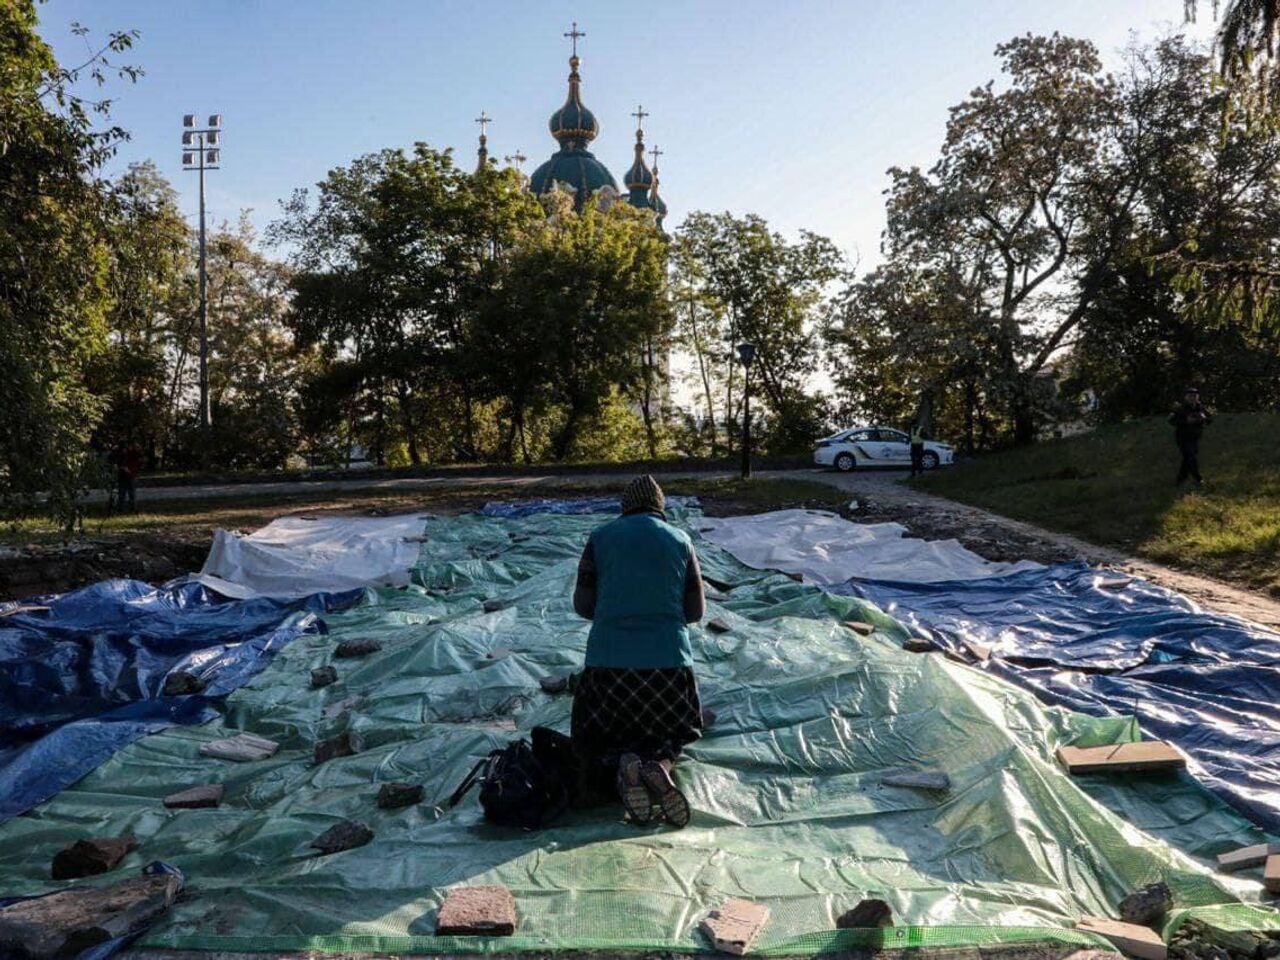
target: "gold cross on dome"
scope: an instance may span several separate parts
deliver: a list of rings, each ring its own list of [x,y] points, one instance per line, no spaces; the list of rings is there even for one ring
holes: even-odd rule
[[[644,111],[642,105],[637,107],[638,110],[629,114],[637,119],[637,127],[642,128],[644,119],[650,115],[648,112]]]
[[[492,122],[492,118],[487,115],[485,111],[482,110],[481,115],[473,121],[480,124],[481,136],[485,136],[487,129],[487,124]]]
[[[655,143],[649,152],[652,159],[652,163],[655,170],[656,170],[658,163],[658,158],[666,151],[661,151]]]

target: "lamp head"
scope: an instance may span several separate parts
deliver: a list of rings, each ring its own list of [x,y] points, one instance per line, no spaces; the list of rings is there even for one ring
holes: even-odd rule
[[[756,348],[754,344],[750,342],[741,342],[737,347],[740,359],[744,367],[750,367],[755,358],[756,352]]]

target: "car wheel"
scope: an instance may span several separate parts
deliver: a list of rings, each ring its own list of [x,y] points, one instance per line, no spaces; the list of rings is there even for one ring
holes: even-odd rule
[[[927,470],[932,470],[937,468],[940,464],[940,459],[938,454],[933,451],[925,451],[922,458],[922,465]]]
[[[835,459],[834,463],[837,469],[842,472],[849,472],[855,469],[856,465],[856,460],[852,454],[846,452],[838,455]]]

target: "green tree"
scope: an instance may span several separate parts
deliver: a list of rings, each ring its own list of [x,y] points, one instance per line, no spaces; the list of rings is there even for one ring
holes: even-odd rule
[[[821,415],[805,389],[819,366],[816,331],[828,286],[840,276],[843,263],[837,248],[826,238],[805,231],[793,242],[770,230],[762,217],[692,213],[676,232],[674,256],[676,300],[685,344],[693,347],[710,419],[715,414],[711,386],[718,383],[723,395],[721,410],[726,450],[732,452],[741,414],[740,370],[735,345],[746,340],[757,345],[756,361],[752,371],[755,395],[764,399],[774,420],[773,443],[778,453],[808,445]]]
[[[99,436],[108,447],[118,442],[137,443],[156,463],[171,437],[175,410],[172,359],[185,345],[196,311],[191,232],[179,210],[175,191],[150,162],[131,165],[113,184],[114,212],[110,225],[111,270],[110,275],[111,307],[107,315],[107,348],[90,367],[86,383],[106,407]]]
[[[81,77],[103,82],[113,69],[130,79],[138,72],[128,67],[113,68],[109,58],[131,46],[133,34],[115,33],[78,68],[60,68],[48,46],[37,36],[34,4],[28,0],[0,0],[0,370],[0,508],[9,512],[31,508],[39,492],[47,492],[49,508],[71,525],[75,520],[86,475],[88,441],[103,408],[85,383],[85,371],[105,349],[111,306],[110,192],[97,173],[124,133],[116,128],[94,130],[94,118],[106,115],[110,102],[85,100],[74,92]]]
[[[273,227],[273,238],[294,245],[293,305],[289,320],[302,347],[316,346],[330,362],[341,358],[354,377],[341,378],[352,390],[345,403],[353,437],[358,421],[380,463],[393,440],[405,443],[411,463],[423,462],[420,441],[428,419],[452,418],[455,411],[438,408],[441,397],[460,397],[462,430],[455,432],[454,457],[475,456],[473,396],[477,367],[468,350],[470,330],[489,294],[497,258],[515,239],[519,229],[543,215],[536,201],[525,192],[515,171],[468,173],[454,165],[451,154],[418,143],[411,155],[395,149],[369,155],[331,173],[318,187],[316,202],[300,190],[286,206],[284,217]]]
[[[563,195],[551,196],[546,218],[528,224],[498,264],[498,281],[482,318],[476,347],[487,366],[489,396],[503,399],[511,416],[506,448],[510,456],[518,438],[526,460],[529,456],[525,435],[530,414],[557,409],[559,421],[552,438],[551,455],[558,460],[573,457],[580,446],[581,436],[617,389],[641,402],[646,380],[646,346],[661,342],[673,323],[666,290],[666,245],[650,214],[618,202],[607,209],[587,203],[579,213]]]

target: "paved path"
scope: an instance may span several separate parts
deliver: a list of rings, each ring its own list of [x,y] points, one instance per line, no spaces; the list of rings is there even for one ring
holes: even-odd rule
[[[797,478],[825,483],[848,492],[852,500],[860,494],[875,499],[880,506],[901,506],[901,521],[910,527],[912,515],[925,511],[947,515],[959,524],[980,523],[1002,527],[1012,533],[1051,543],[1094,564],[1114,567],[1155,582],[1186,595],[1202,606],[1280,629],[1280,604],[1265,596],[1137,558],[1118,551],[910,488],[900,483],[907,471],[860,471],[844,474],[818,469],[756,471],[759,477]],[[627,476],[622,474],[566,474],[538,475],[468,475],[412,478],[379,478],[354,476],[350,479],[138,488],[139,501],[261,496],[317,492],[358,492],[398,493],[453,489],[505,487],[534,494],[542,487],[554,488],[562,484],[618,490]],[[737,475],[729,472],[682,471],[658,474],[664,478],[717,478]]]

